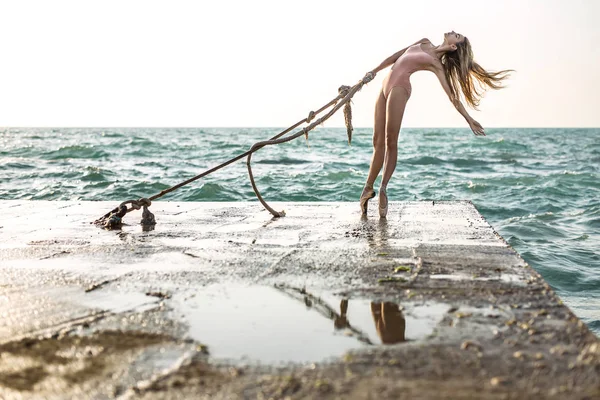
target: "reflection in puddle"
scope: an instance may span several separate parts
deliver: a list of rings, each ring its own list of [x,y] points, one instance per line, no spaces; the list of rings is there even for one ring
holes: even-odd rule
[[[190,328],[189,333],[196,340],[207,346],[211,356],[217,359],[238,360],[266,363],[315,362],[342,355],[349,350],[375,345],[399,343],[404,341],[421,339],[429,335],[450,307],[444,304],[422,305],[406,304],[402,308],[398,304],[387,302],[371,302],[367,300],[343,299],[332,295],[318,297],[299,289],[286,287],[246,286],[229,284],[208,286],[191,298],[174,297],[173,302],[176,310],[183,313]]]
[[[405,341],[405,320],[397,304],[388,302],[382,303],[371,302],[371,311],[378,334],[383,344],[392,344]]]
[[[405,329],[406,321],[398,305],[394,303],[388,302],[381,303],[379,302],[370,302],[370,308],[371,312],[378,336],[381,340],[382,344],[392,344],[405,341]],[[334,321],[334,325],[336,329],[349,329],[350,325],[347,318],[348,300],[343,298],[340,303],[341,314]]]

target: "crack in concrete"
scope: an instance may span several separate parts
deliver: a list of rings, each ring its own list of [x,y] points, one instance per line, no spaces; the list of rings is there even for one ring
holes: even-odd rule
[[[93,284],[89,286],[85,289],[85,293],[88,293],[104,287],[104,286],[119,280],[126,277],[131,276],[133,275],[133,271],[128,273],[124,274],[114,278],[105,280],[98,283]]]

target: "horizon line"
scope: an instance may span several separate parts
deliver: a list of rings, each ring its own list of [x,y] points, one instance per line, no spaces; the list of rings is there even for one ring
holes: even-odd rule
[[[134,126],[129,126],[0,126],[0,129],[249,129],[287,129],[283,126]],[[600,129],[600,126],[489,126],[484,129]],[[407,126],[400,129],[471,129],[468,127],[444,126],[417,127],[413,127]],[[329,126],[327,127],[317,127],[313,129],[323,128],[328,129],[346,129],[346,126]],[[373,126],[363,127],[355,127],[352,129],[373,129]],[[296,129],[302,129],[300,126]]]

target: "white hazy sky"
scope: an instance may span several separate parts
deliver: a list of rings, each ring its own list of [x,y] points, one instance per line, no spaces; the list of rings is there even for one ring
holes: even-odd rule
[[[424,36],[439,45],[444,31],[455,30],[470,37],[477,62],[489,70],[511,68],[517,70],[504,90],[489,93],[473,116],[486,127],[600,127],[600,0],[440,0],[358,0],[268,0],[128,1],[0,0],[0,126],[56,126],[230,127],[289,126],[336,96],[338,85],[353,85],[386,57]],[[434,74],[420,71],[412,76],[413,91],[402,126],[411,127],[466,127],[464,121],[448,101]],[[386,70],[354,97],[354,126],[372,127],[373,107]],[[343,126],[341,111],[324,126]]]

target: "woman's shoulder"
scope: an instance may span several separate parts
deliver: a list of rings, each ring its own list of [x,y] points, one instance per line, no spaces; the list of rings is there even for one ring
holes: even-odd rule
[[[432,44],[430,40],[428,38],[424,38],[415,42],[408,47],[418,46],[417,45],[427,44],[431,45]]]
[[[429,39],[425,38],[419,42],[419,46],[425,51],[429,51],[431,48],[435,47],[434,45]]]

